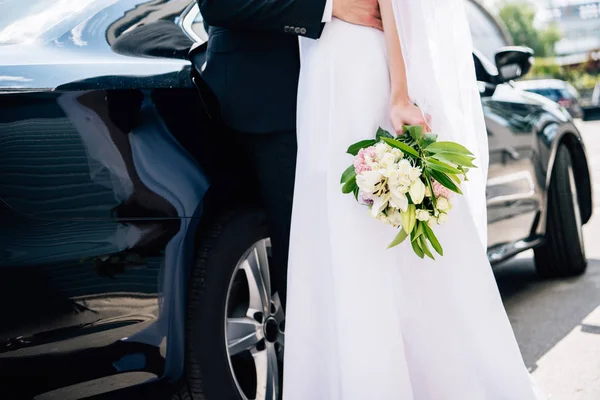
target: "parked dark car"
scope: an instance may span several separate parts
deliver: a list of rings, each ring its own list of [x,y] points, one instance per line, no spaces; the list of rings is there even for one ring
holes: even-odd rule
[[[536,80],[525,80],[515,82],[516,87],[523,90],[541,95],[548,98],[566,108],[573,117],[574,118],[583,118],[583,109],[580,103],[580,94],[571,84],[565,81],[557,79],[538,79]]]
[[[191,0],[87,0],[80,2],[41,0],[36,2],[4,1],[0,26],[0,399],[207,399],[277,399],[280,393],[284,335],[284,313],[270,278],[268,229],[257,193],[255,173],[248,167],[238,136],[219,121],[219,106],[199,76],[205,57],[207,35],[199,11]],[[505,83],[528,71],[531,55],[526,48],[506,48],[498,52],[495,66],[478,54],[474,56],[488,130],[491,161],[487,194],[489,218],[489,258],[493,265],[533,247],[539,274],[546,277],[564,277],[584,273],[586,262],[581,230],[592,214],[590,178],[583,142],[570,116],[555,104]]]

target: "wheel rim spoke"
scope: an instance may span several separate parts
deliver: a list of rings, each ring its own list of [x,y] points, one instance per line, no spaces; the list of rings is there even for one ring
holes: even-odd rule
[[[272,343],[267,343],[265,349],[260,351],[253,351],[252,354],[254,359],[256,370],[256,379],[257,383],[256,400],[277,400],[279,397],[279,370],[276,351]]]
[[[227,344],[230,357],[240,353],[240,352],[253,349],[262,338],[262,329],[261,325],[251,318],[228,318],[226,327],[227,331]]]
[[[248,315],[252,317],[255,312],[267,313],[270,305],[270,281],[268,260],[264,240],[255,245],[246,258],[242,263],[241,268],[245,271],[248,282],[249,290],[249,309]]]
[[[279,293],[275,293],[272,299],[274,304],[275,304],[276,310],[273,316],[278,323],[284,320],[285,318],[283,307],[279,296]]]
[[[276,308],[276,310],[273,316],[278,324],[278,335],[276,341],[278,353],[277,354],[279,361],[283,362],[284,358],[285,340],[285,332],[284,327],[282,324],[285,320],[284,310],[278,293],[275,293],[272,300]]]

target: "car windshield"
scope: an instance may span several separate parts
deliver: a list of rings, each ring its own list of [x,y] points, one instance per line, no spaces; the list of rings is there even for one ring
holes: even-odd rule
[[[0,2],[2,6],[2,13],[0,13],[0,45],[13,44],[29,43],[33,42],[45,33],[76,15],[89,10],[94,5],[112,3],[116,0],[5,0]]]

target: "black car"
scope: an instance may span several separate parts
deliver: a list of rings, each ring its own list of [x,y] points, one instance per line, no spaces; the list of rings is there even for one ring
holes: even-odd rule
[[[0,399],[119,399],[148,398],[276,400],[280,394],[285,332],[284,313],[270,278],[268,229],[258,196],[255,174],[248,166],[239,137],[219,120],[219,106],[198,74],[204,63],[207,35],[197,6],[190,0],[87,0],[80,2],[41,0],[34,3],[11,0],[3,2],[0,30]],[[489,258],[493,265],[533,247],[539,273],[546,277],[564,277],[584,273],[586,262],[581,230],[592,214],[590,177],[583,142],[569,115],[554,103],[516,89],[507,82],[528,71],[530,52],[525,48],[507,48],[498,52],[495,66],[478,54],[474,56],[488,130],[491,161],[487,194],[489,221]]]
[[[580,94],[571,84],[565,81],[557,79],[538,79],[534,80],[524,80],[515,82],[515,85],[520,89],[541,95],[556,102],[569,111],[573,118],[583,118],[584,112],[580,102]]]

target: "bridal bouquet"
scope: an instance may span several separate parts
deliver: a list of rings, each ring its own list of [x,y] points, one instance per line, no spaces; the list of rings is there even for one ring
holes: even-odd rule
[[[410,236],[411,245],[415,253],[421,258],[427,256],[434,259],[429,243],[438,254],[443,255],[443,249],[433,231],[434,227],[445,222],[452,207],[450,199],[454,193],[461,194],[460,185],[470,168],[476,167],[473,163],[474,157],[471,152],[458,143],[446,141],[437,141],[437,135],[427,133],[423,135],[421,126],[406,126],[404,135],[396,137],[381,128],[376,132],[376,139],[364,140],[350,146],[347,152],[354,156],[354,163],[346,169],[341,178],[342,190],[345,194],[353,193],[358,202],[370,208],[371,215],[376,219],[401,229],[388,248],[398,245]]]

